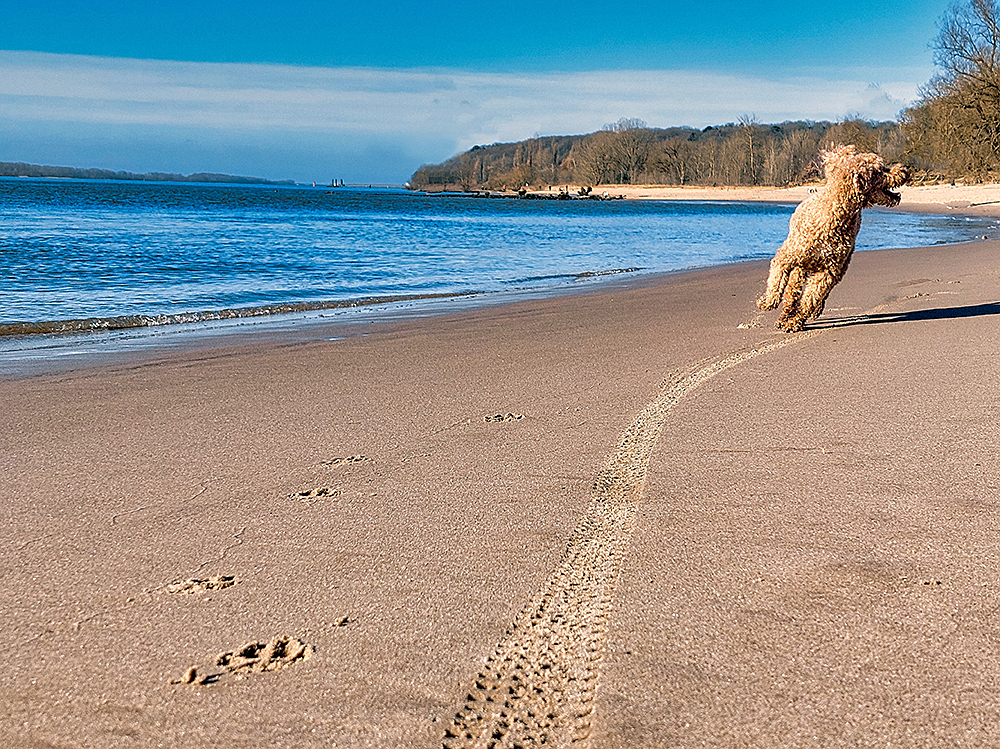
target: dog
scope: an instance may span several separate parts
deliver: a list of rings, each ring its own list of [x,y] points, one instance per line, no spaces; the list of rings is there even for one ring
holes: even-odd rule
[[[853,254],[861,220],[862,209],[877,205],[894,208],[900,201],[900,195],[892,190],[906,184],[911,175],[901,163],[889,166],[875,153],[859,153],[852,144],[820,152],[826,182],[823,188],[812,194],[796,208],[790,220],[788,235],[771,262],[766,291],[756,302],[761,310],[773,310],[783,301],[782,311],[774,327],[789,332],[801,331],[807,320],[821,316],[830,291],[843,277]]]

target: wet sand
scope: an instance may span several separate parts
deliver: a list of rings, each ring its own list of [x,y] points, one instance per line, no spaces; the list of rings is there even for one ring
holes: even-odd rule
[[[860,253],[819,320],[803,334],[783,336],[751,305],[765,281],[766,261],[624,283],[589,293],[372,327],[367,335],[313,343],[244,345],[0,383],[2,589],[0,611],[9,648],[0,677],[0,745],[15,747],[395,747],[472,746],[465,734],[609,747],[684,746],[991,745],[1000,729],[995,613],[999,606],[997,482],[1000,243]]]

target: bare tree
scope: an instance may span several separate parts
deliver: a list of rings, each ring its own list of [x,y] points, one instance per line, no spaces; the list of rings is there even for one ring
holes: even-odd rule
[[[647,123],[639,118],[621,118],[616,123],[605,125],[604,130],[613,134],[610,144],[614,161],[615,182],[631,184],[635,183],[643,170],[648,156],[651,139]]]
[[[963,160],[970,169],[981,174],[997,166],[1000,155],[1000,9],[994,0],[962,0],[950,6],[939,24],[939,34],[934,44],[935,61],[941,72],[924,90],[924,103],[933,102],[938,111],[932,120],[952,131],[946,135],[958,139],[965,147]],[[953,145],[947,145],[940,151],[956,153]]]
[[[613,140],[613,133],[606,131],[600,131],[590,135],[580,150],[580,164],[583,178],[593,184],[606,184],[613,183],[618,181],[619,170]]]
[[[939,24],[939,35],[934,43],[935,63],[942,69],[941,78],[948,83],[972,83],[989,90],[997,90],[1000,67],[1000,10],[994,0],[966,0],[952,2]]]
[[[804,182],[808,177],[817,176],[813,172],[813,165],[818,149],[818,137],[809,130],[798,130],[791,133],[787,141],[788,159],[788,165],[787,182]]]
[[[754,185],[758,184],[757,163],[755,148],[755,131],[759,123],[755,115],[749,114],[744,114],[739,120],[741,130],[747,146],[747,167],[749,180],[750,184]]]

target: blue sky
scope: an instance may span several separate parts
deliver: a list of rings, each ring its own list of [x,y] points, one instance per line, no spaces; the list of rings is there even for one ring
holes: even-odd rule
[[[836,119],[853,113],[876,119],[892,118],[934,73],[930,43],[949,0],[818,3],[786,2],[505,2],[256,2],[67,2],[0,2],[0,159],[145,171],[216,171],[309,181],[402,182],[423,162],[437,162],[473,145],[548,134],[589,132],[622,117],[639,117],[653,126],[720,124],[750,113],[763,123],[795,119]]]

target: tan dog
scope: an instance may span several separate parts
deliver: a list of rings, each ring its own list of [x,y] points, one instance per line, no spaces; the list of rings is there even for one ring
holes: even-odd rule
[[[775,326],[780,330],[800,331],[806,320],[820,315],[831,290],[843,277],[852,256],[861,222],[862,209],[876,205],[894,207],[900,203],[900,195],[890,190],[905,184],[911,175],[900,163],[887,168],[881,157],[873,153],[858,153],[854,146],[849,145],[821,152],[826,182],[825,186],[800,204],[791,216],[788,235],[771,262],[766,292],[756,301],[761,310],[775,309],[784,298],[782,311]]]

